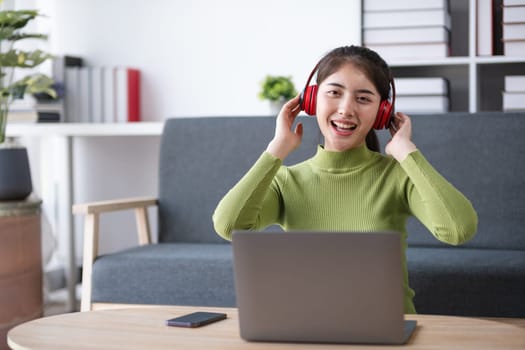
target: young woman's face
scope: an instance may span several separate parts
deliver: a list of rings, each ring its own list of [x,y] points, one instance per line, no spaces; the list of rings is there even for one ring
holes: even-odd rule
[[[325,140],[324,149],[331,151],[345,151],[360,146],[365,143],[366,136],[373,126],[381,99],[379,94],[374,85],[361,70],[351,63],[345,63],[339,69],[320,83],[317,98],[317,121]]]

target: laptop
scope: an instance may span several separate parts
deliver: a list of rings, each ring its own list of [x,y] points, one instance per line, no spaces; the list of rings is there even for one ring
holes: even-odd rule
[[[404,321],[404,303],[400,233],[388,232],[258,232],[236,231],[232,239],[236,296],[241,338],[250,341],[378,344],[405,344],[416,327],[416,321]]]

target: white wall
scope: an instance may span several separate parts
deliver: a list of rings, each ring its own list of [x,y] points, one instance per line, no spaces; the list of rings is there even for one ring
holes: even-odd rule
[[[40,0],[44,12],[49,14],[51,23],[50,49],[55,53],[81,55],[90,65],[127,65],[141,68],[143,75],[142,98],[143,106],[142,113],[144,120],[161,120],[171,116],[234,115],[269,114],[268,105],[257,98],[259,83],[266,74],[291,74],[298,89],[304,85],[307,76],[319,57],[332,47],[360,42],[360,0],[249,0]]]
[[[82,56],[89,65],[133,66],[142,70],[142,118],[148,121],[161,121],[169,117],[217,115],[269,115],[269,105],[257,98],[260,81],[268,74],[292,75],[298,91],[302,88],[313,66],[326,51],[337,46],[360,43],[360,0],[152,0],[22,0],[29,4],[33,4],[49,17],[39,19],[38,28],[49,33],[48,49],[55,54],[67,54]],[[156,195],[157,177],[158,137],[131,137],[99,138],[77,138],[73,143],[74,202],[111,199],[131,195]],[[134,222],[127,213],[102,220],[101,253],[133,244],[135,237],[127,238],[121,233],[134,230]],[[81,221],[77,219],[76,225],[78,253],[81,246]]]

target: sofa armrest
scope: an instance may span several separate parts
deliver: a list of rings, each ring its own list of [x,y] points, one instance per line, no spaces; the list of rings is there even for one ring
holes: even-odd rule
[[[138,241],[140,245],[151,244],[151,238],[147,208],[158,204],[158,199],[151,197],[142,197],[138,198],[132,198],[76,204],[73,207],[73,213],[85,215],[84,224],[83,264],[82,281],[82,290],[81,311],[91,311],[92,273],[93,262],[98,255],[99,227],[99,218],[100,214],[114,211],[129,210],[133,209],[135,212],[138,236]]]

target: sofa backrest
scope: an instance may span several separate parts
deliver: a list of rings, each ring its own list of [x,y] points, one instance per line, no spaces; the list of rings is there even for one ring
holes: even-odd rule
[[[194,242],[207,242],[211,243],[226,242],[215,233],[212,222],[212,214],[219,201],[226,193],[246,172],[255,162],[265,149],[275,133],[275,117],[253,117],[174,118],[166,120],[161,141],[159,165],[159,200],[158,213],[159,241]],[[314,117],[299,117],[305,127],[302,146],[287,158],[285,164],[293,164],[308,158],[314,154],[321,137]]]
[[[478,214],[478,231],[476,236],[464,245],[469,247],[503,249],[525,249],[525,153],[525,113],[484,112],[475,114],[457,113],[412,116],[414,142],[433,166],[470,199]],[[419,222],[411,220],[408,227],[410,246],[442,246]],[[386,132],[380,132],[380,137],[383,148],[390,135]]]
[[[525,165],[523,154],[525,150],[525,139],[522,134],[525,129],[525,113],[486,112],[477,114],[455,113],[412,116],[413,138],[418,147],[435,168],[471,200],[478,214],[479,220],[477,235],[464,246],[482,248],[525,249],[525,235],[523,214],[525,210]],[[226,242],[214,233],[211,217],[218,202],[223,196],[253,164],[266,147],[274,133],[275,117],[210,117],[206,118],[175,118],[166,120],[161,145],[159,175],[159,241],[208,242]],[[305,126],[302,146],[287,159],[286,164],[293,164],[312,156],[322,141],[315,119],[310,117],[299,117]],[[417,220],[410,220],[408,227],[410,246],[442,246]],[[390,136],[387,131],[379,131],[378,135],[383,149]]]

